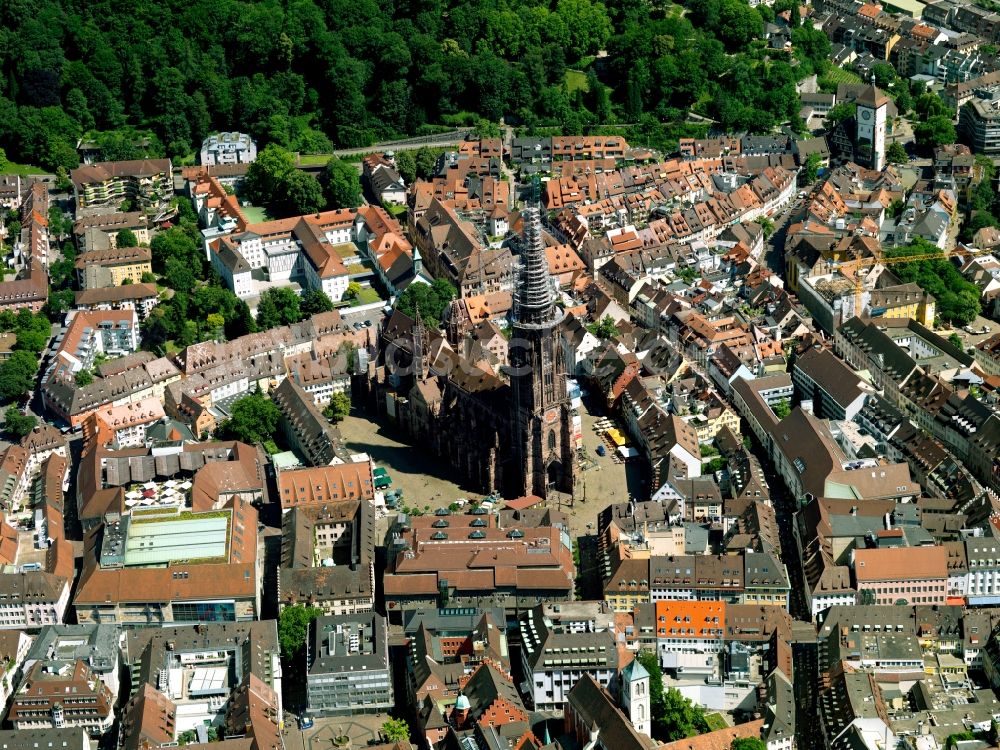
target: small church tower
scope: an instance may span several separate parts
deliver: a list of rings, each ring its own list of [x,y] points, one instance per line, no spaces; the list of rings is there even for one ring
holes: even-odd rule
[[[874,75],[873,83],[865,89],[856,101],[856,159],[865,166],[879,171],[885,166],[887,114],[889,99],[884,93],[874,86]]]
[[[651,677],[645,668],[639,663],[637,659],[633,659],[621,672],[620,701],[622,710],[628,715],[635,730],[651,738],[650,696],[649,691]]]

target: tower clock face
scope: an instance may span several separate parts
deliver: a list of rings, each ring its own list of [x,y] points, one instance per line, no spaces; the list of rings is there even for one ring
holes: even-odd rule
[[[867,121],[871,119],[872,114],[870,110],[864,109],[861,113],[862,118]]]
[[[548,410],[544,415],[544,419],[547,424],[553,424],[556,420],[558,416],[558,410],[554,408]]]

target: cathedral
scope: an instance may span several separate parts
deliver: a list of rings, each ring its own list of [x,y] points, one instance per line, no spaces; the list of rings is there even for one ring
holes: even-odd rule
[[[578,475],[572,440],[572,409],[567,392],[567,375],[557,330],[564,317],[556,302],[546,259],[539,210],[530,207],[523,212],[524,230],[517,283],[513,299],[506,363],[497,367],[471,354],[439,332],[426,330],[418,310],[413,318],[397,311],[380,327],[378,357],[373,370],[373,390],[380,413],[399,426],[413,444],[425,446],[470,485],[485,493],[498,493],[508,498],[529,495],[546,497],[555,490],[572,496]]]

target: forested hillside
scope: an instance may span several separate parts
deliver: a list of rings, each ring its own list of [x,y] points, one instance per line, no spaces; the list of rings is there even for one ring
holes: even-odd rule
[[[553,0],[298,0],[254,2],[231,0],[9,0],[0,5],[0,143],[11,159],[52,169],[76,167],[75,143],[79,135],[98,130],[103,159],[189,155],[206,134],[223,128],[247,131],[263,145],[272,141],[295,150],[321,152],[336,146],[363,146],[385,138],[426,131],[432,126],[505,121],[531,128],[554,126],[571,133],[628,122],[633,140],[656,146],[682,133],[688,107],[721,121],[723,127],[762,130],[794,117],[799,105],[793,85],[811,66],[806,59],[794,70],[786,53],[769,51],[761,37],[768,8],[752,9],[742,0],[687,0],[685,6],[625,0]],[[806,55],[822,61],[825,36],[802,27],[794,40]],[[145,146],[128,128],[148,129],[153,135]]]

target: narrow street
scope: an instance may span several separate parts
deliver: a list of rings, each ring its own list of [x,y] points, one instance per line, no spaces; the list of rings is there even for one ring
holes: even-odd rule
[[[811,615],[805,595],[805,584],[800,560],[793,533],[794,516],[797,510],[797,501],[788,491],[782,478],[775,472],[769,457],[755,438],[751,437],[751,450],[760,462],[770,489],[771,498],[779,528],[779,538],[782,560],[785,564],[790,583],[790,600],[789,609],[793,619],[793,655],[794,673],[792,682],[799,716],[814,716],[818,714],[818,671],[817,652]],[[796,721],[796,739],[799,748],[817,748],[822,746],[818,723],[814,721]]]

